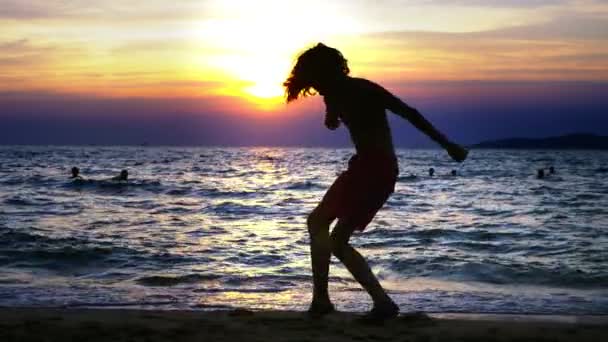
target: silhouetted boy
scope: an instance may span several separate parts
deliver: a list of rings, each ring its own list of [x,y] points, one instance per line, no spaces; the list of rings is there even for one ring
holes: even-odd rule
[[[398,165],[394,150],[391,134],[385,111],[387,109],[411,122],[414,126],[445,148],[453,159],[460,162],[466,158],[468,152],[458,145],[451,142],[428,122],[417,110],[409,106],[379,85],[364,79],[350,77],[346,60],[339,51],[319,43],[301,54],[285,83],[288,102],[311,94],[313,90],[323,96],[326,107],[325,126],[334,131],[342,121],[348,130],[357,153],[349,161],[348,169],[337,178],[318,205],[308,217],[307,222],[309,232],[314,286],[313,297],[309,312],[314,315],[322,315],[335,311],[328,294],[328,271],[331,252],[337,257],[372,297],[374,307],[366,317],[372,320],[381,320],[397,316],[400,310],[379,283],[365,260],[348,242],[355,230],[363,231],[393,191],[398,173]],[[330,236],[328,227],[337,217],[338,221]]]

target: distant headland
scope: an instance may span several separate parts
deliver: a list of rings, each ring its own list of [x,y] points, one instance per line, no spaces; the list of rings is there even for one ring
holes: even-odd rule
[[[581,149],[608,150],[608,136],[602,136],[586,133],[576,133],[567,135],[542,138],[512,138],[480,142],[471,146],[472,148],[485,149]]]

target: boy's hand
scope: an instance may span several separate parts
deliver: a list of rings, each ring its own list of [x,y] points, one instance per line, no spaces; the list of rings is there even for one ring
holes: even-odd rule
[[[458,162],[462,162],[467,158],[468,154],[469,151],[459,145],[452,143],[448,143],[445,147],[446,151],[447,151],[451,158]]]

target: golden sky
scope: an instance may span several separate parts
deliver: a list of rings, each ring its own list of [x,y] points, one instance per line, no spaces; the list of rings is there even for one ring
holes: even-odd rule
[[[608,81],[608,2],[599,0],[449,0],[443,1],[423,0],[401,1],[392,0],[294,1],[263,0],[135,1],[0,0],[0,92],[46,92],[105,97],[187,97],[216,98],[235,97],[261,107],[281,102],[281,85],[297,53],[319,41],[340,49],[350,61],[353,75],[371,78],[393,89],[418,82],[447,80],[520,81]]]

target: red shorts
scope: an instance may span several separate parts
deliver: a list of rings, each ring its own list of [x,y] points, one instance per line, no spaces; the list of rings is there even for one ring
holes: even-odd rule
[[[395,155],[384,153],[371,153],[367,154],[356,154],[349,160],[348,169],[340,174],[325,194],[318,208],[323,216],[333,221],[336,218],[347,221],[353,225],[355,230],[364,230],[374,217],[377,212],[384,204],[394,189],[398,174],[398,165]]]

